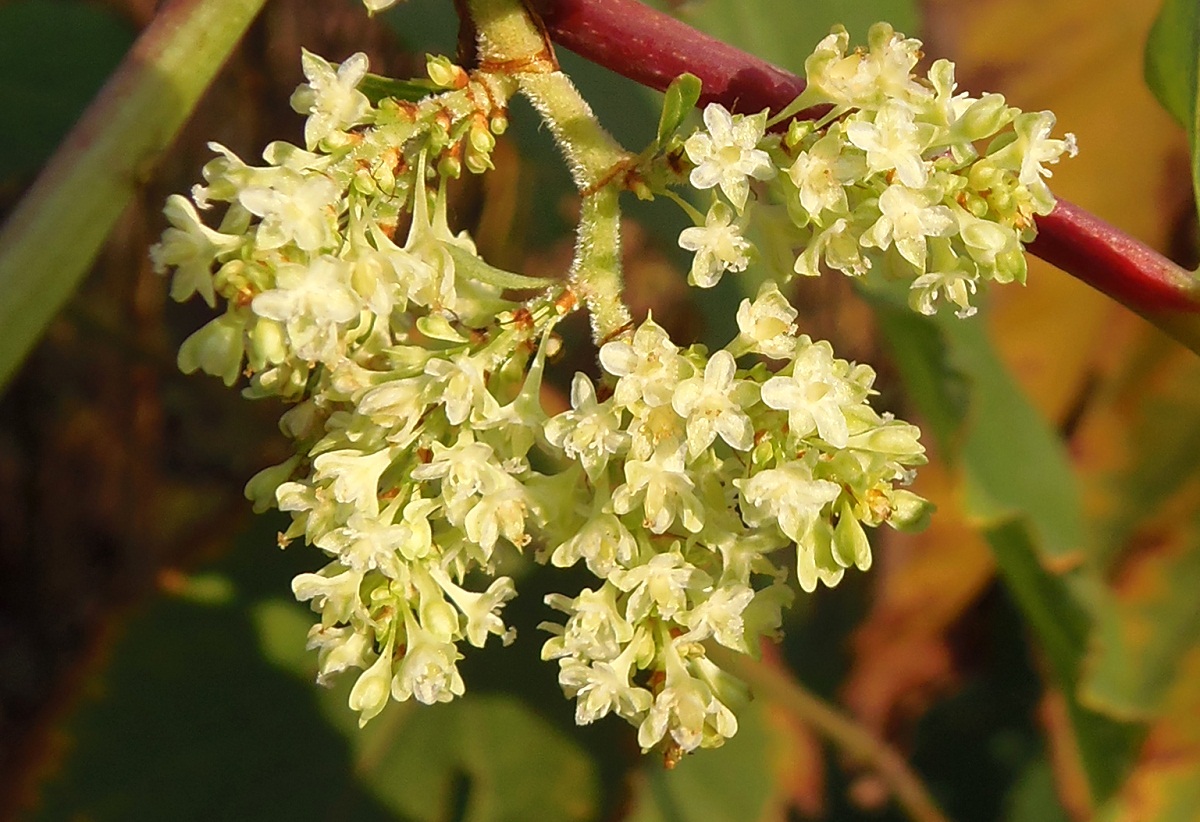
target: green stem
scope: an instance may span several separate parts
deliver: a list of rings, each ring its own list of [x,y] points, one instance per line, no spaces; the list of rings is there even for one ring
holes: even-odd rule
[[[264,0],[174,0],[155,17],[47,165],[0,232],[0,387],[5,384],[82,279],[124,207],[146,178],[260,8]]]
[[[598,344],[627,328],[632,318],[622,299],[623,281],[619,248],[620,214],[618,200],[620,174],[635,159],[608,134],[566,74],[559,71],[553,51],[539,20],[535,19],[520,0],[467,0],[466,7],[478,36],[478,56],[484,69],[510,74],[544,120],[563,153],[583,201],[575,255],[570,274],[571,286],[584,300],[592,317],[593,337]]]
[[[704,644],[707,654],[714,663],[749,685],[758,695],[771,701],[834,742],[847,755],[857,763],[870,767],[890,788],[898,804],[914,822],[948,822],[919,778],[896,751],[848,717],[804,688],[784,672],[743,654],[736,653],[711,641]]]
[[[598,345],[615,337],[630,326],[632,317],[622,298],[623,284],[620,256],[620,214],[618,206],[618,192],[615,186],[608,185],[584,197],[577,239],[575,257],[572,264],[570,279],[572,289],[584,299],[591,317],[593,337]]]

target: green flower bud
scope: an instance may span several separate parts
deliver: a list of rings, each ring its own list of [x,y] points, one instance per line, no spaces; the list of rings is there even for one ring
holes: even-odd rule
[[[848,502],[843,502],[838,523],[834,530],[833,543],[833,555],[840,565],[847,568],[853,565],[863,571],[869,570],[872,562],[869,540],[860,522],[854,515],[851,506]]]
[[[905,532],[917,532],[923,530],[928,524],[929,519],[935,507],[931,502],[906,489],[897,489],[891,492],[891,512],[887,520],[888,524],[895,529]]]
[[[240,376],[244,350],[245,317],[231,312],[211,321],[188,337],[181,346],[177,360],[180,370],[187,375],[199,370],[221,378],[227,386],[232,386]]]

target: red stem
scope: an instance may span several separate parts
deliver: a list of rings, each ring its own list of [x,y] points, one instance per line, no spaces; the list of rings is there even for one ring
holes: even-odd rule
[[[719,102],[734,111],[753,113],[766,109],[779,112],[805,88],[803,79],[702,33],[678,19],[652,9],[635,0],[531,0],[554,41],[589,60],[653,89],[664,90],[677,75],[690,71],[704,83],[700,103]],[[1193,275],[1148,246],[1067,201],[1059,200],[1054,212],[1037,220],[1039,235],[1028,247],[1029,251],[1143,315],[1155,316],[1165,312],[1200,312],[1200,283]]]

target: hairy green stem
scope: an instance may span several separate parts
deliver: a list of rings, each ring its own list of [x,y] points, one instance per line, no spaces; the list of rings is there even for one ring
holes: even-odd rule
[[[620,173],[633,162],[633,156],[619,145],[603,127],[567,75],[558,70],[557,61],[541,24],[519,0],[466,0],[466,10],[478,35],[478,57],[483,68],[508,73],[543,118],[563,154],[583,201],[575,254],[570,273],[571,287],[583,298],[591,315],[594,339],[599,344],[626,329],[632,319],[623,299],[623,281],[619,248],[620,217],[618,200]]]
[[[757,695],[776,704],[835,743],[852,760],[870,768],[886,783],[899,805],[914,822],[949,822],[919,778],[896,751],[848,717],[804,688],[784,672],[746,655],[734,652],[713,642],[706,642],[705,646],[708,657],[720,667],[748,684]]]
[[[0,387],[6,383],[85,274],[124,207],[171,141],[262,5],[263,0],[174,0],[160,11],[81,118],[0,231],[0,371]]]
[[[632,317],[622,298],[623,283],[620,260],[620,215],[618,207],[618,193],[615,186],[608,185],[584,197],[570,282],[573,290],[584,299],[590,313],[594,340],[599,344],[611,339],[630,327]]]

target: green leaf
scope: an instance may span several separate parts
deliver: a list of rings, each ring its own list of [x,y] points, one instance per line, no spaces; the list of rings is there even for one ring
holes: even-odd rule
[[[371,73],[367,73],[356,88],[368,98],[374,106],[386,97],[411,102],[417,102],[432,94],[437,93],[443,90],[428,79],[420,79],[400,80]]]
[[[134,34],[126,22],[108,8],[59,0],[21,0],[0,6],[0,109],[11,126],[5,129],[5,149],[0,154],[0,180],[37,171],[133,42]]]
[[[739,727],[737,735],[719,748],[701,751],[683,760],[672,770],[665,770],[657,759],[649,761],[642,767],[635,783],[632,809],[625,822],[679,822],[683,820],[702,820],[706,822],[746,822],[775,817],[767,814],[773,785],[769,738],[762,702],[755,702],[738,711]]]
[[[81,280],[134,191],[177,132],[261,6],[264,0],[179,0],[164,7],[140,37],[0,231],[0,378],[2,387]]]
[[[1052,677],[1065,696],[1072,729],[1093,794],[1103,799],[1117,789],[1127,769],[1139,731],[1084,706],[1078,687],[1092,625],[1086,592],[1097,587],[1080,571],[1070,571],[1084,558],[1087,545],[1079,491],[1063,444],[1033,407],[997,355],[980,320],[960,320],[946,312],[930,318],[902,314],[904,297],[895,289],[874,288],[869,295],[880,313],[881,327],[912,398],[937,437],[948,461],[959,468],[965,486],[964,513],[982,527],[1005,582],[1049,660]]]
[[[1198,119],[1200,110],[1197,105],[1197,96],[1200,92],[1198,69],[1200,62],[1200,5],[1194,0],[1164,0],[1162,8],[1150,31],[1144,57],[1144,71],[1147,84],[1163,106],[1187,131],[1191,148],[1191,162],[1194,192],[1200,200],[1200,140]]]
[[[454,262],[457,270],[470,279],[504,289],[524,290],[545,288],[555,283],[554,279],[532,277],[503,270],[489,264],[480,257],[453,243],[443,243],[442,245]]]
[[[1200,7],[1192,0],[1164,0],[1161,10],[1150,31],[1144,54],[1144,70],[1146,82],[1163,107],[1185,128],[1189,128],[1193,120],[1196,103],[1197,77],[1197,56],[1200,51]]]
[[[315,653],[305,650],[305,636],[315,617],[307,608],[281,597],[291,576],[315,558],[311,550],[301,548],[281,554],[272,548],[279,518],[261,517],[226,561],[150,604],[130,622],[109,653],[110,665],[94,674],[85,691],[90,695],[65,726],[71,752],[59,773],[43,787],[38,820],[85,818],[103,822],[209,819],[314,820],[332,819],[493,822],[546,819],[582,822],[596,817],[599,789],[594,764],[573,740],[514,695],[469,693],[447,705],[391,704],[363,730],[346,703],[353,672],[326,690],[315,685]]]
[[[1137,405],[1130,423],[1129,462],[1108,480],[1113,503],[1097,523],[1095,540],[1110,583],[1098,596],[1095,631],[1087,667],[1085,691],[1090,702],[1123,717],[1150,718],[1157,714],[1176,677],[1179,661],[1200,639],[1200,514],[1200,394],[1200,363],[1189,357],[1166,380],[1160,375],[1137,393]]]
[[[910,35],[916,34],[919,21],[917,4],[911,0],[862,0],[852,3],[841,0],[806,0],[802,2],[782,2],[778,0],[694,0],[685,4],[658,0],[651,4],[668,11],[709,34],[789,70],[802,73],[804,61],[818,41],[828,34],[834,24],[844,24],[856,42],[863,43],[870,24],[883,20],[892,23],[896,29]]]
[[[664,94],[663,107],[659,122],[655,146],[662,147],[674,136],[698,102],[702,88],[702,83],[694,74],[683,74],[673,80]]]
[[[1141,735],[1139,726],[1122,723],[1084,705],[1080,699],[1081,669],[1091,627],[1089,616],[1069,582],[1047,571],[1042,564],[1029,530],[1020,522],[1012,521],[985,533],[1007,585],[1048,659],[1054,679],[1063,694],[1080,759],[1093,795],[1101,800],[1112,795],[1120,785],[1128,769]]]

